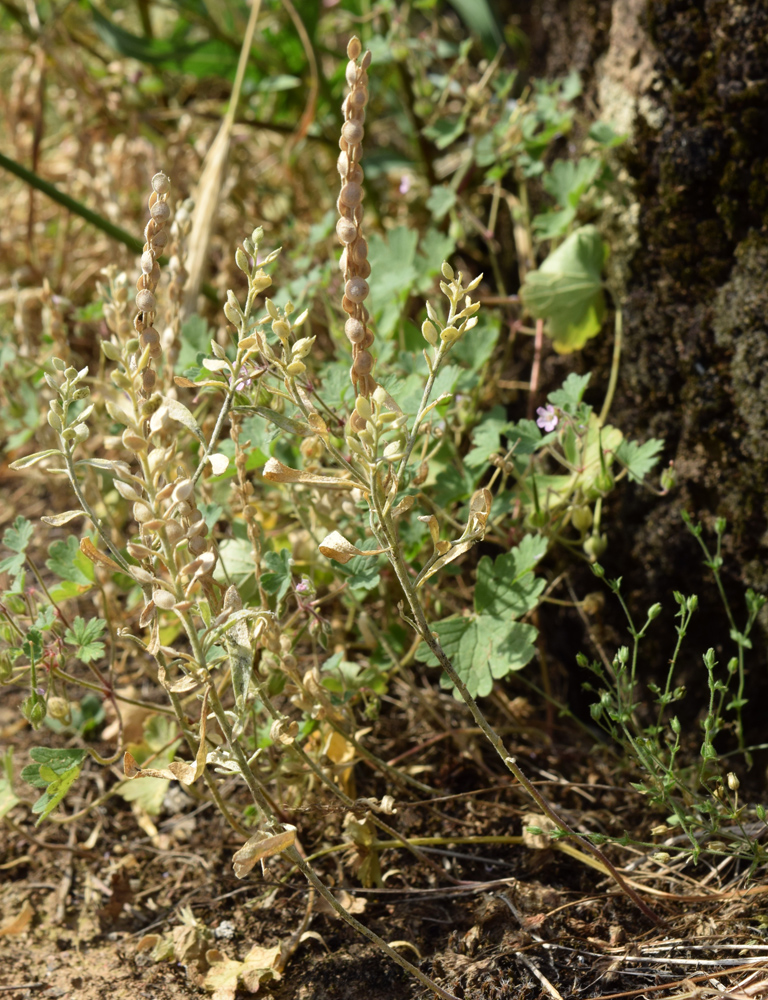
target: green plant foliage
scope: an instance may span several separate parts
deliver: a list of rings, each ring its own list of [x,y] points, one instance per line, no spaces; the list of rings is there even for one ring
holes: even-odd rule
[[[78,777],[87,754],[86,750],[70,748],[64,749],[53,749],[40,747],[30,749],[30,756],[34,762],[23,769],[21,775],[22,779],[38,788],[45,788],[44,792],[32,806],[33,813],[40,814],[36,824],[37,827],[59,806],[71,786]]]
[[[19,592],[23,590],[25,577],[24,569],[26,549],[34,533],[33,525],[24,516],[17,516],[14,521],[12,527],[6,529],[3,535],[3,545],[14,553],[0,561],[0,572],[7,573],[12,577],[10,592]]]
[[[98,640],[106,626],[106,621],[95,619],[85,620],[79,616],[72,622],[72,628],[65,631],[64,642],[75,647],[75,654],[83,663],[88,663],[98,659],[104,654],[104,643]]]
[[[547,540],[541,537],[530,536],[508,554],[500,556],[493,563],[487,555],[479,562],[474,601],[475,614],[467,616],[454,616],[437,623],[433,627],[445,652],[451,659],[457,672],[474,697],[489,695],[494,682],[527,665],[535,653],[536,628],[516,620],[535,608],[546,581],[533,575],[534,567],[547,551]],[[439,661],[423,642],[415,654],[429,666],[439,666]],[[451,680],[443,675],[440,685],[451,688]]]
[[[278,605],[291,589],[293,561],[289,549],[283,549],[278,552],[267,552],[264,556],[264,563],[266,570],[261,577],[261,583],[266,593],[275,595]]]
[[[600,331],[605,308],[601,277],[606,248],[595,226],[589,225],[576,230],[557,249],[552,252],[536,271],[529,274],[519,294],[534,316],[547,320],[547,331],[557,352],[566,353],[579,349]]]
[[[48,551],[49,557],[45,566],[63,581],[63,585],[54,591],[54,596],[58,599],[59,595],[63,598],[74,596],[84,592],[92,587],[95,579],[93,565],[80,550],[76,536],[69,535],[66,539],[58,539],[51,543]]]

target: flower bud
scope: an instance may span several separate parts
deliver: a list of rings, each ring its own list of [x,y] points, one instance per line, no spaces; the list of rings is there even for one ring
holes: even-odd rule
[[[435,325],[428,319],[423,322],[421,330],[424,339],[433,347],[436,343],[438,334]]]

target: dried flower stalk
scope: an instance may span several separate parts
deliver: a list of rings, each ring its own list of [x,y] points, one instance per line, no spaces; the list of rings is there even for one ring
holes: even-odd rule
[[[170,188],[170,180],[162,171],[152,178],[153,191],[149,199],[150,219],[145,229],[145,243],[141,261],[142,275],[138,278],[136,300],[137,314],[134,320],[134,327],[139,337],[141,352],[148,351],[149,360],[142,372],[142,387],[144,394],[149,395],[155,387],[156,373],[151,367],[151,361],[161,356],[160,336],[154,325],[157,304],[155,293],[160,274],[158,259],[168,240],[168,233],[165,227],[170,217],[170,208],[166,201]]]
[[[368,98],[368,81],[367,70],[371,61],[371,53],[367,50],[358,64],[361,48],[360,40],[354,36],[347,46],[348,63],[346,77],[350,90],[342,106],[345,119],[341,132],[340,153],[337,164],[342,188],[336,205],[340,216],[336,229],[340,242],[345,246],[340,262],[345,284],[342,306],[348,317],[344,330],[352,346],[353,363],[349,374],[356,392],[366,398],[378,387],[373,375],[374,359],[370,351],[374,337],[368,326],[369,314],[363,303],[370,292],[367,280],[371,270],[368,258],[368,247],[361,230],[363,215],[363,171],[360,165],[364,132],[365,108]]]

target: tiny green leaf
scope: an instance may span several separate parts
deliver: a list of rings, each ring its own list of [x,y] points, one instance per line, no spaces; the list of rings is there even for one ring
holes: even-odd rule
[[[103,643],[97,640],[106,627],[106,622],[98,619],[91,619],[87,621],[78,616],[72,623],[72,628],[65,631],[64,640],[68,645],[76,646],[76,654],[83,663],[88,663],[101,657],[104,653],[105,648]]]
[[[90,588],[94,581],[94,572],[93,565],[80,550],[77,538],[71,535],[64,539],[56,539],[49,548],[49,558],[46,562],[46,566],[62,580],[85,587]]]

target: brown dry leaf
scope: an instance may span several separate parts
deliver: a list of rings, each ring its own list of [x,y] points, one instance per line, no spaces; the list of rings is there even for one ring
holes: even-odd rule
[[[231,959],[216,949],[209,950],[205,956],[211,967],[205,977],[204,988],[213,994],[212,1000],[234,1000],[238,985],[250,992],[256,993],[262,980],[270,978],[280,979],[280,974],[277,967],[281,953],[281,945],[276,945],[270,948],[254,946],[242,962]]]
[[[8,923],[0,927],[0,936],[10,936],[24,933],[28,928],[34,915],[34,911],[29,901],[25,901],[24,905],[20,913]]]
[[[465,534],[469,533],[470,537],[460,541],[451,547],[447,542],[436,540],[437,524],[436,519],[432,516],[418,518],[429,524],[434,543],[440,557],[429,568],[417,582],[418,589],[439,570],[455,560],[468,551],[482,538],[490,514],[492,499],[492,495],[490,491],[484,488],[475,492],[471,498],[468,524]],[[430,522],[430,518],[436,523],[434,529]]]
[[[319,546],[319,551],[328,558],[343,564],[347,563],[356,556],[364,555],[365,553],[346,539],[338,531],[334,531],[325,537]]]
[[[86,535],[80,542],[79,546],[81,551],[92,563],[101,565],[113,571],[122,572],[122,568],[111,558],[98,550],[90,539]]]
[[[206,746],[205,739],[208,692],[206,689],[202,704],[200,721],[199,742],[197,754],[194,763],[183,761],[174,761],[166,768],[159,769],[139,767],[133,755],[127,750],[124,755],[124,773],[127,778],[153,777],[179,781],[185,784],[192,784],[202,774],[206,760]]]
[[[233,869],[237,878],[244,878],[251,870],[257,862],[281,852],[294,844],[296,837],[296,828],[287,824],[285,828],[281,833],[272,836],[262,833],[257,833],[246,842],[233,856]]]
[[[272,457],[263,468],[263,477],[269,481],[278,482],[284,482],[320,486],[330,489],[350,489],[361,488],[360,485],[351,481],[332,476],[323,476],[299,470],[292,469]]]
[[[362,897],[352,897],[349,893],[344,890],[333,892],[336,899],[343,907],[348,912],[352,914],[360,914],[365,911],[367,903],[366,899]],[[314,911],[338,917],[338,914],[325,899],[321,897],[317,897],[314,904]]]

